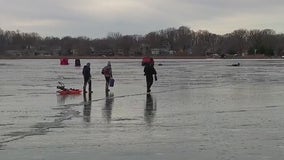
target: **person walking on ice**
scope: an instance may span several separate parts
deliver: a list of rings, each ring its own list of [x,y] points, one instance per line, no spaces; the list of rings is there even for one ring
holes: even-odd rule
[[[147,89],[147,93],[150,93],[151,91],[151,87],[153,83],[153,74],[155,78],[155,81],[157,81],[157,73],[154,67],[154,61],[152,60],[153,63],[149,63],[145,64],[144,71],[144,76],[146,76]]]
[[[90,67],[90,63],[87,63],[83,68],[82,74],[83,74],[84,79],[83,92],[86,93],[87,93],[86,89],[87,83],[89,88],[89,93],[92,93],[91,84],[91,78],[90,69],[91,71]]]
[[[102,70],[101,73],[104,75],[106,83],[105,86],[105,91],[108,92],[109,90],[110,79],[114,78],[113,77],[112,72],[111,62],[109,60],[107,64]]]

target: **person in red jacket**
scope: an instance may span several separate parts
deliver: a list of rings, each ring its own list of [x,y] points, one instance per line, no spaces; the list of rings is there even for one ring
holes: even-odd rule
[[[104,67],[101,72],[105,77],[106,84],[105,87],[105,91],[108,92],[109,90],[110,79],[113,78],[112,72],[111,63],[112,62],[108,61],[107,66]]]

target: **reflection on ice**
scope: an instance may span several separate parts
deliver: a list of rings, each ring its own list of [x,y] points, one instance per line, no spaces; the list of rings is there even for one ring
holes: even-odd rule
[[[107,92],[106,93],[105,104],[103,109],[102,110],[102,115],[104,119],[105,119],[107,123],[110,123],[111,121],[112,110],[114,99],[114,93],[110,92],[111,93]]]
[[[152,98],[154,97],[150,94],[147,94],[146,97],[146,103],[144,111],[144,119],[147,125],[150,126],[151,126],[155,116],[157,108],[157,103],[155,98]]]
[[[88,100],[87,98],[87,94],[84,93],[83,95],[84,99],[84,103],[83,114],[83,118],[85,122],[90,122],[91,112],[92,98],[92,94],[90,93],[88,93]]]
[[[66,103],[67,102],[72,99],[75,99],[82,96],[80,95],[57,95],[57,104],[60,105],[65,105]]]
[[[158,81],[152,85],[152,94],[145,95],[145,78],[139,60],[113,60],[112,63],[117,84],[112,90],[115,94],[105,94],[105,81],[98,68],[102,68],[107,60],[87,59],[92,63],[93,91],[92,97],[84,96],[56,96],[56,84],[63,76],[65,84],[74,88],[81,88],[83,81],[81,70],[72,65],[63,67],[59,65],[57,60],[0,60],[0,75],[4,75],[0,79],[0,148],[1,159],[21,159],[25,160],[36,159],[33,154],[41,154],[42,159],[91,159],[95,156],[99,159],[133,159],[133,155],[139,159],[188,159],[188,154],[193,159],[217,160],[222,159],[283,159],[283,135],[284,109],[283,105],[284,85],[284,65],[283,60],[240,60],[242,65],[238,67],[228,67],[234,60],[157,60],[162,66],[156,66],[159,76]]]

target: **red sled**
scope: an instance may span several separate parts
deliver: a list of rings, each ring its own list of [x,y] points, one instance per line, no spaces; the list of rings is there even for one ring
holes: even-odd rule
[[[65,90],[61,90],[57,91],[58,94],[63,95],[78,95],[82,93],[82,90],[76,89],[67,89]]]
[[[81,94],[82,90],[78,89],[70,88],[69,89],[65,88],[65,87],[64,83],[60,82],[58,82],[59,84],[57,87],[57,89],[60,89],[56,92],[61,95],[77,95]]]

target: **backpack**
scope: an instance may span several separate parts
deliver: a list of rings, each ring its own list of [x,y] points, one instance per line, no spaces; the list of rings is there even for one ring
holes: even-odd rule
[[[111,73],[110,69],[111,70],[109,67],[105,67],[103,68],[101,73],[105,75],[106,76],[110,76],[111,75],[110,71]]]
[[[153,58],[149,57],[144,57],[142,60],[142,61],[141,65],[144,66],[148,64],[154,64],[154,62]]]

